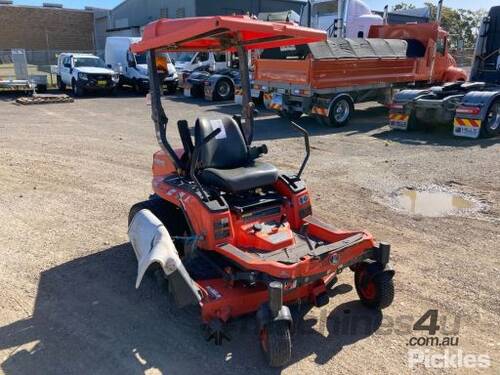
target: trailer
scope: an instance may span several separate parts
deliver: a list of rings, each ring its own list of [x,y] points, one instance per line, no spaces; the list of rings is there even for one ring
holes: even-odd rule
[[[457,68],[454,60],[448,52],[447,32],[440,28],[436,21],[428,24],[372,25],[368,38],[335,38],[327,41],[292,47],[264,51],[259,59],[255,61],[254,90],[264,91],[264,104],[284,117],[296,119],[305,114],[311,115],[323,124],[331,126],[343,126],[347,124],[354,110],[355,103],[374,101],[386,104],[390,102],[394,91],[409,86],[422,87],[450,81],[465,80],[467,74],[461,69]]]
[[[29,75],[26,55],[24,49],[11,49],[11,59],[14,70],[14,76],[4,79],[0,79],[0,89],[5,90],[13,91],[36,92],[34,91],[43,92],[47,90],[47,75]]]
[[[429,126],[444,125],[453,126],[453,132],[455,136],[472,138],[487,137],[492,137],[500,134],[500,5],[491,8],[487,16],[483,20],[480,27],[475,49],[473,63],[468,82],[451,82],[442,86],[438,86],[423,90],[404,90],[396,94],[390,108],[389,118],[391,128],[401,130],[414,130]]]

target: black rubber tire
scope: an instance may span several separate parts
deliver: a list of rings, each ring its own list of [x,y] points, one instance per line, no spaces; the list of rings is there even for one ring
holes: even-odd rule
[[[483,138],[490,138],[496,136],[500,134],[500,126],[497,121],[496,125],[494,119],[489,116],[500,116],[500,99],[496,99],[490,106],[487,113],[486,118],[482,121],[481,125],[480,136]],[[492,128],[495,124],[497,128]],[[497,120],[498,122],[498,117]]]
[[[421,124],[419,124],[418,120],[417,120],[414,112],[412,111],[409,116],[409,118],[407,124],[407,131],[414,131],[418,130],[422,128]]]
[[[279,114],[279,116],[292,121],[296,121],[300,119],[302,117],[303,113],[304,112],[298,111],[281,111],[277,114]]]
[[[83,88],[77,86],[75,81],[73,79],[72,84],[72,88],[73,94],[75,97],[79,97],[83,96],[85,92]]]
[[[292,348],[291,341],[290,327],[288,321],[273,321],[266,325],[261,334],[261,347],[270,367],[281,367],[285,365],[290,361]]]
[[[368,267],[361,265],[355,269],[355,284],[356,290],[361,301],[365,306],[371,309],[380,310],[385,308],[391,305],[393,301],[395,292],[394,291],[394,287],[393,276],[388,272],[380,272],[372,278],[370,273],[374,271]],[[365,279],[367,277],[371,278],[370,284],[373,292],[371,296],[367,296],[363,289],[366,288]]]
[[[337,98],[331,103],[327,121],[326,122],[327,125],[333,127],[342,127],[347,125],[354,111],[354,104],[350,98],[346,96],[342,96]],[[348,113],[346,117],[340,121],[336,121],[334,114],[336,112],[336,108],[343,103],[347,104]]]
[[[176,93],[177,89],[177,84],[170,84],[168,85],[167,86],[167,94],[172,95]]]
[[[66,85],[62,80],[60,76],[57,76],[57,85],[59,90],[62,91],[66,90]]]
[[[37,93],[46,93],[47,91],[47,85],[45,84],[40,84],[36,86],[36,89]]]
[[[221,78],[216,84],[214,90],[214,99],[216,100],[225,101],[230,100],[234,98],[234,84],[229,79]],[[226,95],[221,95],[219,92],[220,86],[224,85],[222,84],[226,84],[229,85],[229,90]]]

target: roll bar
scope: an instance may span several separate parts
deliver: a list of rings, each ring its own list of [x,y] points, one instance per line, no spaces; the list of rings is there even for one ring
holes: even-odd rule
[[[147,56],[148,71],[150,88],[151,102],[151,116],[155,126],[155,134],[158,142],[163,151],[171,158],[177,169],[182,169],[182,164],[179,158],[169,143],[166,134],[166,130],[168,122],[168,119],[161,103],[161,95],[160,80],[156,65],[156,54],[155,50],[150,50]]]

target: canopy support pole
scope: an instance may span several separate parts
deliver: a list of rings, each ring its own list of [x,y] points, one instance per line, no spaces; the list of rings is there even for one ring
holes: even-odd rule
[[[158,142],[161,148],[173,162],[177,169],[182,169],[182,163],[168,141],[166,135],[166,130],[168,119],[161,103],[161,89],[160,78],[157,70],[156,61],[156,54],[155,50],[150,50],[147,56],[148,69],[150,89],[150,94],[152,113],[151,117],[155,125],[155,134]]]
[[[242,117],[243,119],[242,128],[247,145],[250,145],[253,139],[254,125],[254,121],[253,117],[254,111],[254,105],[251,101],[251,90],[248,63],[248,54],[243,45],[239,44],[237,46],[237,50],[239,62],[240,80],[243,92],[242,99]]]

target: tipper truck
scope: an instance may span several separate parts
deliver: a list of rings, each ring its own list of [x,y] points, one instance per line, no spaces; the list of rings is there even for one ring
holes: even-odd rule
[[[255,61],[254,89],[264,91],[264,104],[285,117],[296,119],[305,114],[314,116],[320,123],[331,126],[342,126],[347,124],[354,110],[354,103],[376,100],[387,105],[391,100],[394,90],[409,86],[422,87],[451,81],[466,80],[466,73],[461,69],[457,68],[454,60],[448,52],[447,32],[440,28],[437,22],[422,24],[371,25],[368,38],[336,38],[325,41],[292,47],[264,51],[259,59]]]

